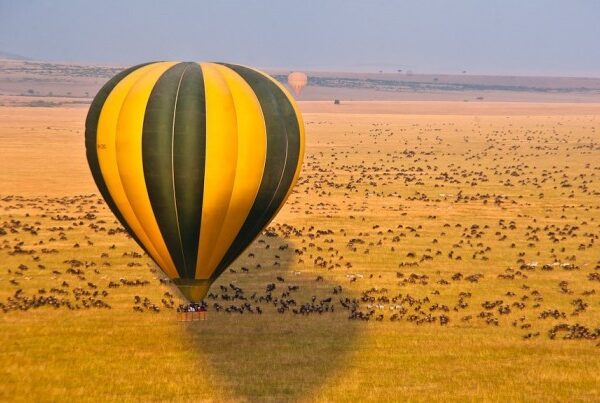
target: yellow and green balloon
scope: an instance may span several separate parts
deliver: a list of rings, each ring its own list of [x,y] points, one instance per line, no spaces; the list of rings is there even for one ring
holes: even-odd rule
[[[92,174],[100,192],[114,214],[138,243],[190,301],[199,301],[205,296],[211,284],[252,242],[274,217],[289,195],[299,175],[304,151],[304,127],[300,113],[293,99],[282,85],[264,73],[248,67],[223,63],[155,62],[132,67],[116,75],[99,91],[88,112],[85,137],[87,157]]]

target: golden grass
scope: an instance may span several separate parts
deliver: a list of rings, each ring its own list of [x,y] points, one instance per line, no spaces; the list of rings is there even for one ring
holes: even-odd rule
[[[215,313],[212,304],[240,304],[211,299],[208,322],[181,323],[159,302],[172,287],[158,282],[161,277],[148,260],[123,255],[140,249],[122,233],[111,235],[89,227],[119,228],[97,195],[77,199],[74,195],[95,193],[83,154],[83,109],[0,108],[0,228],[17,230],[0,236],[0,302],[6,303],[18,288],[29,297],[54,287],[67,290],[72,301],[74,287],[92,291],[88,281],[110,294],[101,298],[113,308],[43,308],[0,313],[0,400],[76,400],[195,401],[249,400],[253,401],[464,400],[508,401],[521,400],[598,400],[600,379],[599,340],[549,338],[548,332],[556,323],[580,324],[594,330],[600,325],[600,283],[587,279],[598,267],[600,145],[596,130],[600,118],[586,106],[569,105],[569,114],[532,107],[531,113],[501,114],[493,103],[472,114],[412,114],[356,113],[306,112],[308,140],[304,171],[295,193],[272,225],[278,237],[262,237],[248,250],[257,257],[242,256],[211,290],[221,298],[220,285],[237,284],[248,296],[255,292],[262,296],[267,283],[301,286],[292,296],[299,304],[332,296],[336,312],[304,316],[278,313],[272,304],[262,303],[264,315]],[[420,312],[407,305],[420,319],[429,312],[437,321],[419,325],[406,319],[392,322],[389,302],[367,322],[350,320],[331,289],[343,286],[342,298],[361,298],[371,287],[386,288],[390,298],[400,293],[424,300]],[[160,313],[133,312],[135,294],[147,298],[162,308]],[[80,276],[67,273],[69,258],[91,263]],[[148,280],[147,286],[107,288],[121,278]],[[482,308],[482,302],[499,300],[512,308],[510,314]],[[577,270],[541,270],[541,265],[555,261],[576,264]],[[566,313],[564,319],[540,319],[541,312],[551,309]],[[425,284],[401,283],[413,273],[428,276]],[[461,293],[471,293],[467,308],[455,310]],[[573,316],[576,298],[588,304],[585,310]],[[34,254],[10,254],[19,243]],[[11,219],[39,228],[35,236]],[[520,269],[522,262],[539,262],[534,270]],[[477,316],[490,311],[498,326]],[[293,225],[300,233],[287,235],[282,224]],[[482,274],[478,282],[465,281],[464,276]],[[84,218],[95,204],[97,218]],[[448,325],[438,323],[442,313],[449,317]],[[360,311],[369,312],[368,302],[360,302]],[[55,220],[56,215],[66,215],[76,220]],[[59,253],[42,253],[43,247],[57,249]],[[521,309],[511,305],[520,300],[526,305]],[[364,276],[351,283],[349,274]],[[447,304],[449,313],[434,309]],[[325,267],[313,264],[319,256]],[[464,279],[451,279],[459,271]],[[447,104],[455,112],[460,105]]]

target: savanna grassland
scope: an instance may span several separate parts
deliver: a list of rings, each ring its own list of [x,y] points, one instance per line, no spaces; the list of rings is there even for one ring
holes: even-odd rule
[[[0,400],[229,401],[487,400],[491,401],[540,400],[598,401],[600,392],[600,105],[588,104],[477,103],[344,103],[336,107],[328,103],[302,102],[307,132],[307,145],[303,171],[295,191],[269,228],[211,288],[207,322],[177,322],[174,308],[184,301],[119,225],[97,193],[86,165],[83,144],[84,108],[0,108]]]

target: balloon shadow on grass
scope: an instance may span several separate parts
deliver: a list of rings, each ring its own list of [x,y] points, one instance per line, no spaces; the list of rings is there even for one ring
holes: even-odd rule
[[[185,329],[193,347],[201,357],[202,365],[207,366],[221,388],[228,391],[230,398],[245,400],[296,400],[309,397],[341,370],[351,356],[359,336],[359,323],[348,319],[349,313],[339,303],[340,298],[356,298],[345,290],[340,294],[333,294],[334,287],[338,285],[324,280],[316,282],[317,274],[294,271],[293,267],[297,258],[294,243],[280,237],[267,237],[263,235],[230,267],[236,272],[226,271],[210,289],[217,299],[209,299],[209,321],[188,323]],[[276,284],[271,296],[278,298],[292,286],[297,285],[299,290],[292,290],[287,298],[297,302],[283,313],[279,313],[273,302],[229,301],[221,299],[224,294],[233,295],[233,291],[223,292],[219,286],[228,287],[230,283],[243,289],[247,299],[256,292],[257,297],[265,296],[267,284]],[[312,304],[314,295],[316,305],[330,297],[335,312],[313,313],[306,315],[294,314],[291,309],[299,309],[302,304]],[[262,308],[264,314],[215,312],[214,302],[224,307],[235,305],[239,306],[245,302]],[[284,282],[278,281],[277,277],[284,278]]]

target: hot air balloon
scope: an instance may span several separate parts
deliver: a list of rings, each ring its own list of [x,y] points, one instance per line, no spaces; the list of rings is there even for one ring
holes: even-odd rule
[[[113,77],[96,95],[87,114],[85,138],[87,158],[96,185],[110,209],[135,240],[190,301],[197,302],[203,299],[212,283],[252,242],[274,217],[289,195],[299,175],[304,151],[304,125],[298,108],[283,86],[266,74],[252,68],[225,63],[155,62],[131,67]]]
[[[307,85],[308,79],[306,74],[301,72],[293,72],[288,75],[288,82],[289,86],[293,89],[296,96],[299,96],[305,86]]]

